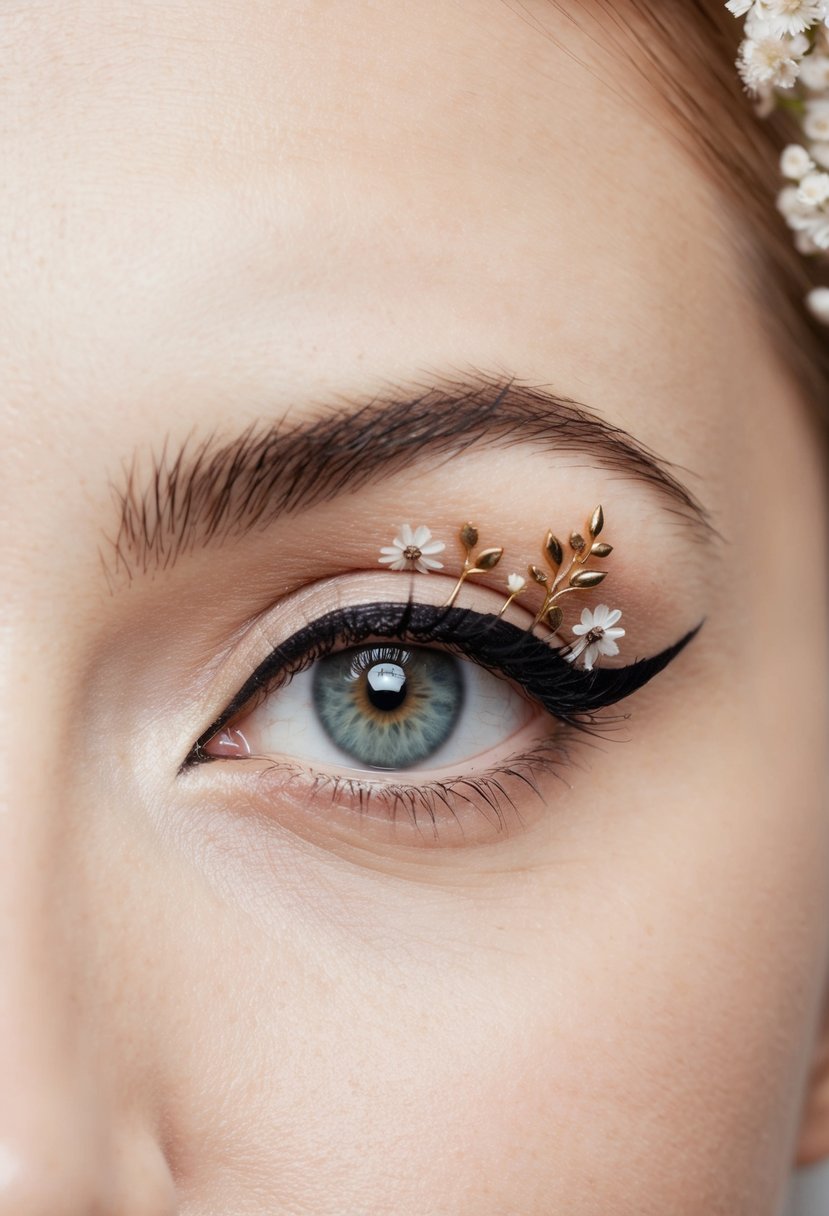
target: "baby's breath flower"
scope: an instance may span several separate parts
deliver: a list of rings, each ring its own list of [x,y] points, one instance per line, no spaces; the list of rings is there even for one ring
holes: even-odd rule
[[[829,89],[829,56],[814,52],[804,57],[801,63],[800,79],[807,88],[814,91],[821,91]]]
[[[817,248],[822,251],[829,251],[829,214],[823,213],[822,217],[815,219],[813,223],[807,230],[812,241]]]
[[[803,120],[803,128],[806,135],[809,139],[817,141],[829,141],[829,99],[822,99],[807,102],[805,116]]]
[[[815,226],[816,212],[815,207],[801,200],[798,187],[793,185],[785,187],[779,194],[777,201],[778,209],[784,217],[790,229],[795,232],[808,231]]]
[[[508,591],[513,595],[517,595],[526,586],[526,578],[515,573],[511,573],[508,577],[507,582]]]
[[[798,188],[798,199],[808,207],[819,207],[829,199],[829,173],[823,172],[812,172],[803,177]]]
[[[822,168],[829,169],[829,142],[811,144],[810,150],[811,155],[815,162]]]
[[[825,324],[829,324],[829,287],[819,287],[812,290],[807,296],[807,304],[814,316]]]
[[[790,144],[782,152],[780,162],[781,171],[786,178],[798,181],[816,167],[806,148],[798,144]]]
[[[808,231],[802,230],[794,233],[794,245],[798,252],[805,256],[810,256],[820,252],[812,239]]]
[[[778,193],[777,206],[793,234],[797,251],[810,256],[829,252],[829,0],[726,0],[725,7],[736,17],[744,19],[744,36],[736,64],[747,91],[754,97],[756,113],[767,117],[780,101],[780,90],[793,90],[796,99],[791,111],[799,117],[804,138],[802,143],[794,142],[783,149],[780,160],[781,175],[792,183]],[[829,325],[829,288],[818,288],[808,295],[808,305],[815,316]]]
[[[801,42],[791,38],[762,37],[758,39],[748,38],[741,45],[737,66],[746,88],[755,94],[770,85],[776,88],[791,88],[797,80],[800,56],[804,53]]]
[[[797,214],[802,209],[797,196],[797,187],[793,185],[787,185],[778,193],[777,200],[777,207],[780,213],[788,220],[790,216]]]
[[[777,37],[791,36],[803,33],[826,16],[826,8],[824,0],[758,0],[757,7],[758,14],[764,22],[771,36]]]

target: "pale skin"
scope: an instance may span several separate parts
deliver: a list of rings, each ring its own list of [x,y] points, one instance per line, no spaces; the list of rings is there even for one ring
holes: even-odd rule
[[[814,425],[784,360],[768,340],[723,199],[672,136],[672,116],[626,64],[546,3],[311,3],[9,4],[2,36],[2,320],[0,324],[0,545],[2,610],[0,844],[0,1214],[446,1216],[776,1216],[792,1166],[829,1153],[829,1089],[822,1066],[829,927],[827,870],[825,474]],[[623,735],[580,750],[561,781],[546,775],[507,835],[443,847],[249,784],[231,760],[180,773],[185,755],[263,658],[294,596],[367,595],[411,582],[376,565],[403,518],[447,540],[446,571],[418,577],[424,599],[438,603],[459,572],[458,526],[470,518],[510,566],[467,593],[486,598],[538,557],[545,530],[578,528],[599,501],[615,548],[601,601],[624,610],[623,661],[662,650],[705,618],[689,648],[624,707]],[[653,489],[575,456],[509,446],[424,462],[217,548],[184,554],[172,569],[126,575],[112,555],[113,495],[136,448],[146,456],[195,432],[230,437],[256,420],[305,419],[341,394],[368,400],[385,384],[473,368],[522,378],[583,402],[678,466],[721,538],[694,536]]]

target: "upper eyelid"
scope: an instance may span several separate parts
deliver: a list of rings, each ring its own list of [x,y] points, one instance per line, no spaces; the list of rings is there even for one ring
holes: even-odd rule
[[[313,663],[326,625],[330,641],[356,645],[372,636],[446,644],[472,661],[517,683],[531,698],[554,717],[579,725],[579,716],[603,708],[631,695],[667,666],[695,636],[701,624],[670,647],[651,658],[639,660],[623,668],[601,669],[588,673],[579,670],[556,654],[547,642],[491,614],[483,614],[468,608],[445,608],[411,602],[378,602],[339,608],[316,619],[274,649],[245,682],[222,713],[198,739],[182,763],[180,772],[207,758],[202,750],[213,736],[251,703],[258,691],[270,690],[279,674],[289,668],[293,675],[304,658]],[[361,613],[361,626],[349,635],[349,617]],[[555,675],[555,698],[550,696],[546,684],[552,671]],[[483,660],[482,638],[489,642],[490,662]],[[528,664],[534,663],[540,668],[527,678]],[[444,627],[452,636],[441,638],[434,633]],[[515,669],[520,662],[522,669],[520,678]],[[485,632],[480,632],[481,622],[486,622]],[[375,616],[369,628],[369,613]]]

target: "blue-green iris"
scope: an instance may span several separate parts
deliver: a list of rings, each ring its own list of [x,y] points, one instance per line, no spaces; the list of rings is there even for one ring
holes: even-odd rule
[[[345,650],[319,659],[314,667],[313,694],[315,707],[325,731],[336,746],[363,765],[386,769],[407,768],[428,758],[448,739],[456,724],[463,700],[463,687],[458,660],[446,652],[431,649],[373,645]]]

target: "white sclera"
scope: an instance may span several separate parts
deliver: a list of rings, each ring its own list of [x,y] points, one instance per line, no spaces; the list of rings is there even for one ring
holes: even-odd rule
[[[395,770],[401,773],[415,770],[424,771],[464,764],[481,758],[480,768],[488,767],[487,753],[501,746],[529,722],[537,711],[532,704],[508,683],[468,660],[457,658],[463,689],[463,704],[454,730],[436,752],[410,770]],[[258,705],[249,716],[237,724],[254,755],[288,757],[319,765],[338,766],[353,771],[378,771],[355,765],[355,761],[332,742],[317,716],[313,698],[313,670],[313,666],[295,675],[286,687],[277,690]],[[399,665],[384,661],[373,669],[379,679],[390,682],[380,686],[398,691],[406,675]]]

